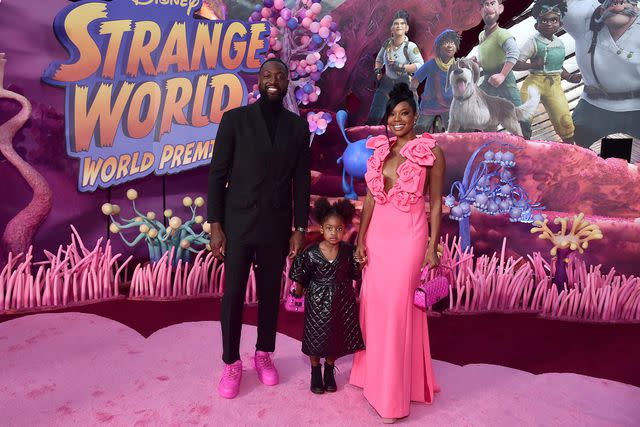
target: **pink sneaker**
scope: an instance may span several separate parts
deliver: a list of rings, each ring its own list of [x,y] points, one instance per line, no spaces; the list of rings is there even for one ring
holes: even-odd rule
[[[239,392],[242,373],[242,364],[241,359],[231,364],[225,364],[221,380],[219,381],[218,391],[221,397],[229,399],[235,398]]]
[[[277,385],[279,382],[279,378],[277,370],[272,361],[268,352],[256,351],[254,359],[254,363],[258,376],[259,380],[264,384],[270,386]]]

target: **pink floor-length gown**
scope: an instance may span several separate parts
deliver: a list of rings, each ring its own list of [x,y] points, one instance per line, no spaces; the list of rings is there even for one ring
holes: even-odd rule
[[[389,140],[384,135],[368,139],[367,146],[375,150],[368,162],[365,178],[376,203],[366,237],[368,263],[363,273],[360,308],[360,322],[366,349],[355,354],[350,383],[363,389],[364,396],[383,418],[400,418],[409,415],[410,401],[431,403],[436,387],[432,368],[426,314],[413,304],[413,293],[419,282],[420,269],[425,255],[428,239],[428,225],[423,192],[428,167],[434,164],[435,156],[431,150],[436,143],[427,133],[408,142],[399,153],[407,159],[397,168],[398,177],[394,186],[385,192],[382,171],[383,164],[396,138]]]

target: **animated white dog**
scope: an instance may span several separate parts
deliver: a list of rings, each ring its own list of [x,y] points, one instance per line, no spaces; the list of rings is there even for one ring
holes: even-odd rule
[[[536,110],[540,100],[539,92],[532,86],[528,89],[529,99],[519,107],[515,107],[511,101],[498,97],[488,95],[476,85],[480,76],[479,66],[470,59],[460,58],[450,67],[448,78],[453,90],[453,98],[450,109],[450,118],[447,132],[456,132],[464,130],[496,131],[500,124],[510,133],[522,136],[522,131],[519,121],[528,120],[532,117]]]

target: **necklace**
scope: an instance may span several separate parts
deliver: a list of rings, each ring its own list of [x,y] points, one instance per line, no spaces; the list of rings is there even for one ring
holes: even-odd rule
[[[392,39],[390,45],[394,48],[392,49],[397,50],[408,40],[407,36],[403,36],[403,38],[398,46],[395,43],[395,39]]]
[[[386,50],[387,52],[387,56],[391,62],[395,62],[398,58],[397,50],[398,51],[407,41],[408,43],[408,37],[406,36],[405,35],[401,43],[397,46],[395,45],[395,41],[393,38],[389,40]]]

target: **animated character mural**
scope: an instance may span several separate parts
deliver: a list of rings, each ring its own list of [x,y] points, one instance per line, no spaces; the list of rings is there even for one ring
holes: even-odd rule
[[[584,91],[573,113],[575,132],[574,140],[579,146],[588,147],[601,138],[614,133],[624,133],[640,139],[640,24],[638,4],[636,0],[601,0],[597,1],[577,0],[567,0],[567,12],[563,20],[564,29],[575,39],[575,56],[584,80]]]
[[[385,40],[376,57],[374,72],[378,81],[378,86],[375,92],[367,121],[368,125],[378,125],[382,121],[386,104],[388,100],[388,94],[394,85],[401,82],[410,83],[410,77],[424,62],[418,46],[409,40],[407,34],[409,30],[409,15],[405,10],[400,10],[394,15],[391,27],[391,37]]]
[[[480,10],[484,24],[484,30],[480,33],[477,60],[482,70],[483,81],[479,86],[487,95],[503,98],[511,102],[517,107],[522,104],[515,76],[512,70],[519,57],[519,51],[516,40],[509,31],[499,26],[498,20],[504,9],[503,0],[479,0]],[[528,140],[531,136],[531,123],[527,120],[520,120],[523,135]]]
[[[422,65],[416,72],[412,79],[412,87],[417,88],[418,85],[426,80],[419,105],[420,113],[416,127],[417,133],[430,132],[437,118],[440,117],[439,129],[447,129],[449,121],[449,111],[453,95],[452,90],[447,78],[449,69],[454,61],[454,57],[460,47],[460,37],[457,32],[451,29],[447,29],[438,35],[434,44],[436,56]]]
[[[361,124],[366,122],[378,81],[373,71],[375,67],[375,60],[382,46],[389,37],[389,27],[392,17],[397,11],[397,6],[387,1],[345,0],[330,13],[341,30],[341,42],[349,59],[341,71],[329,73],[318,84],[323,90],[323,95],[318,101],[321,107],[327,109],[343,108],[349,103],[350,125]],[[403,0],[400,7],[410,12],[410,24],[409,39],[418,46],[424,59],[434,57],[434,42],[437,35],[448,28],[461,33],[476,26],[480,22],[480,17],[477,0],[448,0],[435,2],[420,0]],[[525,5],[514,4],[511,8],[521,11],[525,9]]]
[[[472,60],[465,58],[460,58],[449,68],[449,83],[453,88],[453,99],[450,107],[448,132],[461,132],[478,130],[482,131],[495,132],[500,124],[508,132],[519,136],[523,136],[522,122],[532,117],[539,102],[539,93],[535,87],[528,88],[530,95],[528,101],[515,107],[511,101],[499,96],[488,95],[478,84],[480,73],[478,65]]]
[[[536,20],[535,28],[539,31],[520,47],[520,57],[513,70],[529,70],[529,74],[523,83],[520,92],[522,100],[526,101],[528,97],[528,88],[533,85],[540,93],[541,101],[545,108],[558,136],[566,143],[573,143],[574,127],[567,98],[561,85],[561,79],[576,84],[581,82],[581,76],[579,72],[570,74],[563,67],[566,55],[564,43],[555,35],[561,27],[566,8],[563,0],[539,0],[534,3],[531,13]]]

